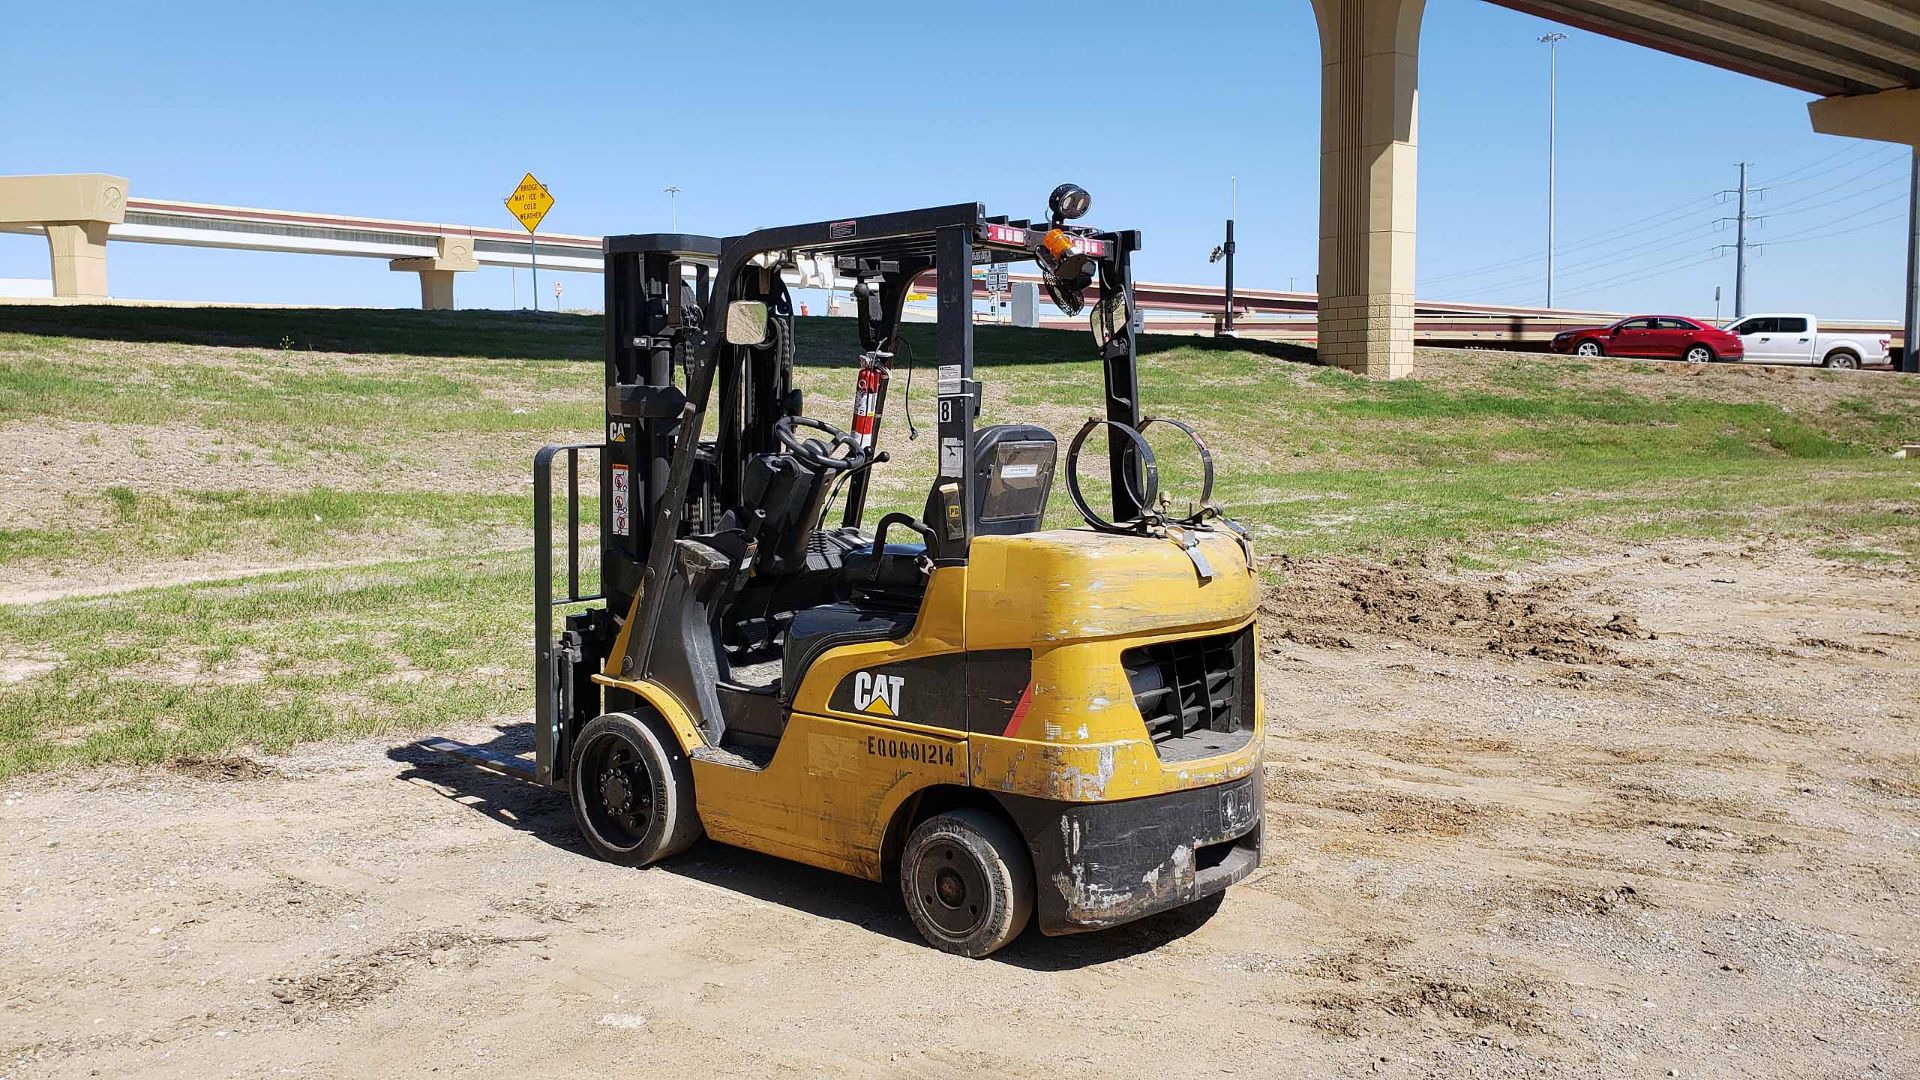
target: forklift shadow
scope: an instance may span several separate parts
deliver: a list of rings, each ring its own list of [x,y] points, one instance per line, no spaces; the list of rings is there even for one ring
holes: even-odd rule
[[[706,840],[689,851],[651,868],[745,897],[846,924],[874,934],[916,945],[923,944],[892,884],[880,884]],[[414,742],[390,748],[388,758],[405,766],[396,779],[422,783],[501,824],[529,834],[568,853],[591,859],[595,857],[578,832],[567,797],[561,792],[477,767],[473,763]],[[1041,971],[1064,971],[1119,961],[1175,941],[1201,928],[1221,904],[1222,893],[1198,902],[1107,931],[1049,939],[1032,928],[990,959],[1017,967]],[[495,737],[477,747],[503,756],[532,758],[532,724],[500,724]]]

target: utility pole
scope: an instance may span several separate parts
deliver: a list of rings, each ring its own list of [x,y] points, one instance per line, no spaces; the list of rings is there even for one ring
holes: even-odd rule
[[[670,209],[671,231],[677,232],[677,194],[682,190],[677,186],[669,185],[662,190],[668,194],[670,199]]]
[[[1920,145],[1913,150],[1912,171],[1912,185],[1910,199],[1909,244],[1904,320],[1904,334],[1902,359],[1899,370],[1908,373],[1920,372]]]
[[[1734,292],[1734,315],[1736,319],[1744,317],[1746,310],[1746,295],[1745,288],[1747,263],[1750,249],[1748,238],[1749,226],[1764,219],[1750,217],[1748,211],[1750,196],[1759,194],[1761,189],[1750,189],[1748,185],[1748,175],[1751,164],[1743,162],[1739,165],[1740,179],[1738,188],[1722,192],[1723,195],[1732,194],[1737,196],[1737,216],[1731,219],[1721,217],[1720,222],[1731,220],[1736,223],[1736,242],[1733,246],[1736,256],[1736,274]],[[1728,247],[1722,244],[1717,250],[1723,253]]]
[[[1557,45],[1569,36],[1560,32],[1551,32],[1537,39],[1549,45],[1550,63],[1549,92],[1548,200],[1547,227],[1546,296],[1545,307],[1553,308],[1554,261],[1557,183],[1556,155],[1557,131]]]
[[[1740,179],[1738,199],[1736,246],[1736,276],[1734,296],[1735,319],[1745,316],[1745,279],[1748,249],[1747,244],[1748,217],[1747,212],[1749,162],[1740,164]]]

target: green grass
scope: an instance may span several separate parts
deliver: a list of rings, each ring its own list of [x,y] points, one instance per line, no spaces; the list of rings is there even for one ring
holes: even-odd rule
[[[27,607],[0,607],[0,637],[11,654],[56,661],[51,672],[0,691],[0,778],[69,764],[144,763],[253,745],[275,752],[302,741],[336,735],[421,730],[525,709],[530,691],[531,626],[525,558],[495,556],[481,559],[431,560],[346,572],[271,575],[241,584],[201,584]]]
[[[0,428],[126,463],[108,484],[64,480],[58,459],[34,465],[55,491],[0,525],[0,572],[22,581],[81,584],[102,571],[344,564],[328,569],[0,609],[0,661],[26,674],[0,685],[0,777],[69,764],[138,763],[253,744],[271,750],[327,735],[417,731],[525,712],[530,641],[528,545],[528,457],[541,442],[591,441],[601,422],[598,318],[518,314],[0,306]],[[1211,442],[1220,474],[1216,497],[1254,530],[1262,551],[1425,557],[1462,571],[1507,567],[1551,553],[1644,542],[1788,537],[1823,556],[1891,569],[1920,566],[1920,463],[1890,459],[1891,448],[1920,435],[1920,379],[1802,373],[1787,381],[1750,371],[1480,354],[1422,354],[1422,377],[1386,384],[1295,361],[1308,354],[1289,347],[1234,348],[1186,337],[1142,341],[1142,397],[1148,412],[1190,420]],[[1066,440],[1100,401],[1102,378],[1083,333],[980,327],[975,343],[987,394],[983,421],[1039,421]],[[919,509],[934,466],[932,327],[910,325],[897,367],[871,513]],[[797,375],[812,415],[843,424],[858,350],[850,320],[804,320]],[[1196,460],[1176,432],[1155,436],[1166,491],[1182,501],[1196,490]],[[1049,523],[1076,523],[1057,486]],[[1103,467],[1090,460],[1089,493],[1101,500]]]
[[[69,496],[68,503],[80,524],[0,529],[0,565],[27,562],[68,573],[137,560],[173,560],[197,555],[240,552],[296,560],[337,553],[351,541],[377,540],[387,545],[455,547],[524,526],[531,516],[531,496],[511,494],[404,492],[350,492],[319,488],[284,495],[237,490],[138,495],[128,487],[109,487],[99,497]]]

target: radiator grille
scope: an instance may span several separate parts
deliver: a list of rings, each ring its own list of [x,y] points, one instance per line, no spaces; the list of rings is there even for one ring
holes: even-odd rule
[[[1137,705],[1162,761],[1186,760],[1237,749],[1250,737],[1254,713],[1253,629],[1249,627],[1229,633],[1172,641],[1128,650],[1121,655]]]

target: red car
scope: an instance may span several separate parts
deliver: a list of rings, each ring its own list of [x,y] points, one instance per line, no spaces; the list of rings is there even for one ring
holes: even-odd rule
[[[1704,322],[1685,317],[1660,315],[1628,317],[1608,326],[1570,330],[1556,335],[1550,347],[1553,352],[1587,356],[1610,356],[1656,359],[1682,359],[1691,363],[1705,363],[1717,360],[1738,360],[1744,355],[1742,338]]]

